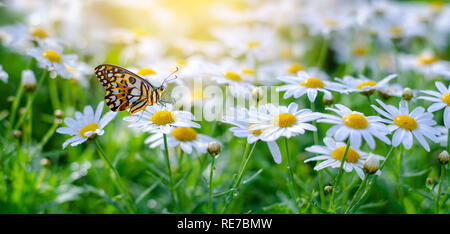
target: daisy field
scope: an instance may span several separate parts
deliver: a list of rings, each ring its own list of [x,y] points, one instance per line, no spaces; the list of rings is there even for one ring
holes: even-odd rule
[[[39,214],[305,214],[446,214],[450,213],[449,188],[450,106],[450,3],[445,1],[343,0],[229,0],[107,0],[0,0],[0,201],[0,213]]]

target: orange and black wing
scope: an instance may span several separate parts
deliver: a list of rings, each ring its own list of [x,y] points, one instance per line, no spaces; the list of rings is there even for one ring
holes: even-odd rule
[[[139,76],[125,69],[118,66],[106,64],[102,64],[95,68],[95,74],[100,82],[106,90],[105,98],[107,106],[113,111],[121,111],[131,107],[129,113],[135,113],[145,108],[147,103],[148,92],[151,92],[153,88],[149,83]]]

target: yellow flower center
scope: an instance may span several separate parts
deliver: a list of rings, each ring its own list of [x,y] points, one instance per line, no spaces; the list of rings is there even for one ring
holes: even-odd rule
[[[437,11],[442,11],[442,10],[444,6],[444,5],[443,1],[433,1],[429,3],[432,10]]]
[[[296,117],[293,115],[289,113],[281,113],[273,118],[271,123],[279,127],[284,128],[289,127],[295,124],[296,122]]]
[[[145,67],[143,67],[139,69],[137,73],[137,74],[142,76],[151,75],[157,74],[153,69]]]
[[[249,41],[248,43],[247,41],[247,46],[250,48],[254,48],[259,46],[260,44],[260,42],[256,41]]]
[[[394,118],[394,123],[401,128],[408,130],[413,130],[417,128],[417,124],[416,120],[408,115],[399,115]]]
[[[295,62],[291,64],[287,67],[286,72],[291,74],[295,74],[299,71],[304,70],[304,67],[299,63],[295,63]]]
[[[48,35],[46,31],[42,28],[38,27],[34,27],[29,29],[28,33],[32,36],[40,38],[44,38],[48,37]]]
[[[196,139],[197,138],[197,134],[195,130],[193,128],[187,127],[177,127],[179,128],[176,128],[171,132],[171,136],[178,140],[179,141],[192,141]]]
[[[84,126],[84,127],[80,129],[79,134],[84,138],[89,138],[84,134],[87,132],[91,131],[95,131],[99,127],[97,123],[91,123]],[[92,134],[91,137],[93,137]]]
[[[438,61],[437,57],[436,57],[432,55],[422,55],[418,57],[417,56],[417,60],[416,58],[418,64],[423,65],[430,65],[436,62],[437,61]]]
[[[363,87],[370,86],[375,86],[376,84],[376,82],[374,81],[364,81],[366,82],[362,82],[357,85],[356,88],[361,90]]]
[[[403,29],[402,29],[398,27],[392,27],[389,29],[389,33],[393,35],[394,36],[401,36],[403,33]]]
[[[314,77],[310,78],[308,78],[304,80],[299,84],[302,86],[304,86],[310,88],[322,88],[324,87],[324,83],[318,78]]]
[[[47,50],[43,52],[42,51],[42,56],[52,62],[58,63],[62,61],[60,54],[55,51],[51,50]]]
[[[354,150],[350,147],[349,147],[345,160],[346,162],[351,163],[357,163],[360,158],[359,154]],[[345,153],[346,147],[347,146],[342,146],[338,148],[337,148],[331,153],[331,157],[337,160],[342,161],[343,158]]]
[[[449,93],[443,94],[441,97],[442,101],[448,105],[446,106],[450,106],[450,91]]]
[[[357,113],[353,113],[351,114],[345,115],[342,119],[342,121],[347,127],[355,129],[363,129],[367,128],[368,124],[368,123],[366,119],[363,115]]]
[[[242,79],[240,75],[234,72],[230,71],[225,71],[227,72],[224,72],[223,76],[233,81],[242,81]]]
[[[171,112],[164,110],[160,110],[152,115],[150,119],[150,121],[157,125],[163,125],[167,124],[172,123],[174,122],[176,118],[174,114]]]
[[[330,19],[324,19],[322,20],[323,24],[330,26],[337,26],[338,24],[338,22],[334,20]]]
[[[242,71],[241,72],[244,74],[250,75],[254,75],[255,74],[255,70],[254,69],[244,68],[240,70]]]
[[[181,66],[180,67],[187,65],[186,64],[185,60],[177,60],[177,66]]]
[[[354,54],[360,56],[366,55],[367,51],[363,46],[355,46],[353,50]]]
[[[250,130],[251,133],[257,136],[258,136],[265,130],[261,129],[256,129],[258,130]],[[255,125],[256,124],[251,124],[247,126],[249,127],[249,128]]]

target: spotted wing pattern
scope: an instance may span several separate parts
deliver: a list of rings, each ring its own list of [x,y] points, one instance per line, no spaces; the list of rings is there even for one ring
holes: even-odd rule
[[[105,98],[107,106],[113,111],[121,111],[130,108],[129,113],[132,114],[138,112],[146,107],[148,104],[153,103],[153,100],[148,100],[148,92],[153,92],[153,86],[148,82],[139,76],[123,68],[113,65],[103,64],[95,67],[95,74],[100,82],[106,90]]]

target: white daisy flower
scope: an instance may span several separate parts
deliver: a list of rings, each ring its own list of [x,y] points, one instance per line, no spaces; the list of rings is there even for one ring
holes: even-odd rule
[[[88,88],[89,88],[89,81],[88,77],[91,75],[93,68],[81,61],[77,60],[72,60],[69,64],[65,64],[65,66],[67,70],[70,74],[70,78],[72,81],[79,82],[83,87]]]
[[[345,31],[355,20],[350,16],[347,8],[338,6],[337,5],[331,8],[327,5],[322,5],[313,3],[308,6],[307,10],[301,16],[302,22],[308,26],[309,32],[312,35],[322,34],[328,37],[332,32],[341,31]]]
[[[178,128],[173,128],[169,134],[167,134],[167,142],[168,148],[173,148],[179,146],[185,153],[190,154],[193,152],[193,149],[200,153],[206,153],[209,142],[219,142],[215,139],[206,135],[197,133],[193,128],[189,127],[176,127]],[[156,133],[146,138],[145,143],[150,144],[150,148],[154,148],[160,146],[162,149],[164,146],[163,132],[156,131]]]
[[[9,34],[9,41],[8,45],[10,46],[19,52],[25,52],[27,49],[35,47],[36,45],[43,46],[50,46],[54,48],[62,49],[62,47],[57,39],[50,37],[48,30],[42,27],[38,26],[13,25],[12,25],[2,28]]]
[[[298,62],[284,61],[278,61],[259,65],[257,71],[257,81],[262,84],[270,86],[279,83],[279,80],[275,79],[276,77],[288,75],[295,76],[298,72],[307,69],[304,65]],[[310,69],[306,70],[309,74]],[[326,74],[323,75],[327,76]],[[313,71],[316,72],[316,70]]]
[[[320,145],[316,145],[306,148],[305,150],[319,155],[308,159],[304,161],[305,163],[311,161],[323,161],[314,167],[314,170],[319,170],[323,169],[327,167],[335,168],[339,168],[342,162],[346,149],[346,145],[344,142],[336,141],[330,137],[325,137],[323,140],[325,146]],[[347,172],[355,171],[361,179],[364,179],[365,175],[363,171],[363,167],[365,160],[370,156],[375,157],[379,160],[384,160],[384,157],[370,153],[366,153],[354,148],[350,146],[347,153],[344,164],[343,165],[343,169]],[[376,174],[380,174],[379,170]]]
[[[298,109],[298,105],[295,103],[291,103],[288,107],[284,106],[276,106],[272,104],[267,104],[256,113],[250,113],[250,121],[253,125],[249,127],[249,130],[263,130],[259,138],[265,141],[274,141],[282,136],[289,138],[300,134],[304,134],[305,130],[316,131],[316,127],[311,124],[306,123],[315,120],[321,117],[321,113],[317,113],[313,112],[309,109]]]
[[[417,55],[400,55],[399,58],[400,67],[404,70],[411,70],[424,75],[428,77],[436,75],[439,75],[440,71],[450,68],[450,62],[439,59],[433,52],[429,51],[425,51]]]
[[[29,55],[34,57],[38,62],[40,67],[47,69],[51,72],[54,72],[64,78],[67,79],[71,78],[71,73],[67,70],[66,64],[71,64],[78,57],[75,55],[64,55],[58,50],[52,50],[52,49],[36,47],[37,48],[32,48],[27,51]],[[55,76],[51,78],[55,78]]]
[[[438,142],[439,142],[441,147],[447,147],[448,143],[448,135],[449,129],[443,126],[437,126],[436,128],[441,134],[438,138]]]
[[[233,109],[231,110],[232,114],[223,116],[223,122],[230,124],[235,126],[229,129],[234,135],[234,136],[242,138],[247,138],[247,143],[252,144],[259,140],[265,141],[260,137],[264,130],[263,129],[253,130],[248,129],[256,123],[253,123],[259,120],[263,123],[263,119],[260,119],[258,114],[254,112],[265,112],[265,106],[261,106],[257,109],[252,107],[248,111],[245,107],[239,110]],[[282,159],[281,157],[281,153],[277,144],[275,141],[267,141],[268,148],[272,155],[274,160],[277,164],[281,163]],[[254,114],[258,119],[253,122],[249,121],[251,112],[255,113]]]
[[[136,128],[140,129],[145,132],[161,131],[162,133],[169,134],[173,128],[178,127],[194,127],[199,129],[200,125],[192,121],[194,117],[191,112],[173,110],[172,104],[167,104],[165,105],[156,105],[148,106],[143,112],[139,112],[129,116],[125,117],[123,120],[130,122],[129,127],[132,128]]]
[[[333,124],[335,125],[327,130],[326,137],[334,136],[335,139],[339,141],[343,141],[349,137],[350,145],[354,148],[360,148],[363,138],[371,149],[374,149],[376,144],[373,136],[390,145],[390,140],[385,136],[390,133],[382,122],[384,120],[377,116],[365,116],[362,112],[353,111],[345,106],[340,104],[336,104],[337,109],[330,108],[326,108],[326,110],[330,110],[336,113],[339,116],[328,114],[322,114],[323,117],[316,122],[321,122]]]
[[[437,123],[433,119],[432,113],[426,112],[423,107],[418,107],[409,113],[408,102],[404,100],[401,100],[398,109],[391,105],[387,105],[377,99],[377,101],[384,110],[381,109],[374,105],[370,105],[379,113],[390,120],[384,122],[391,124],[386,127],[390,132],[394,131],[392,139],[392,145],[396,148],[401,142],[406,149],[411,149],[413,142],[413,136],[417,139],[422,146],[429,152],[430,148],[424,137],[428,138],[434,142],[438,141],[437,137],[440,133],[431,126]]]
[[[380,81],[378,82],[371,80],[366,77],[361,75],[359,79],[355,78],[351,76],[344,76],[343,79],[337,78],[334,79],[336,80],[346,87],[348,92],[357,92],[361,93],[365,95],[370,95],[376,90],[382,90],[388,86],[388,82],[397,77],[397,75],[395,74],[391,74]]]
[[[380,87],[377,91],[380,97],[381,97],[386,100],[391,98],[392,97],[402,97],[403,93],[404,90],[402,86],[398,84],[387,84],[385,85]]]
[[[34,90],[36,87],[36,79],[35,75],[32,70],[28,69],[21,71],[21,85],[26,89],[24,90],[30,91]]]
[[[224,43],[226,47],[230,48],[231,56],[238,57],[242,55],[246,55],[249,62],[260,61],[267,61],[277,57],[278,47],[278,39],[276,31],[270,27],[259,25],[254,26],[242,26],[236,27],[214,28],[212,31],[212,35]]]
[[[2,65],[0,65],[0,80],[1,80],[6,83],[8,82],[8,75],[3,69]]]
[[[256,87],[250,82],[254,82],[255,70],[249,67],[239,66],[233,62],[226,61],[220,66],[215,66],[216,68],[213,73],[211,79],[219,84],[224,84],[228,86],[232,95],[236,98],[242,96],[247,100],[250,96],[252,90]]]
[[[98,105],[94,114],[93,108],[89,105],[85,107],[83,113],[79,112],[80,111],[75,112],[75,119],[71,118],[65,118],[64,123],[69,127],[61,127],[56,130],[57,133],[64,134],[68,134],[73,136],[67,140],[63,144],[63,149],[68,145],[75,146],[80,144],[91,138],[95,137],[97,135],[103,135],[104,131],[103,129],[118,113],[110,111],[101,117],[104,104],[103,100]]]
[[[443,116],[444,124],[446,128],[450,128],[450,85],[446,88],[443,83],[437,81],[436,80],[435,85],[438,91],[426,90],[420,92],[422,92],[431,96],[421,96],[417,98],[422,99],[429,101],[434,102],[431,106],[428,107],[428,112],[434,112],[439,110],[444,109],[444,114]]]
[[[276,89],[278,91],[285,91],[283,98],[287,99],[292,96],[295,98],[298,98],[306,94],[310,102],[314,102],[318,92],[323,92],[325,98],[330,99],[332,98],[332,93],[328,90],[340,92],[342,93],[345,92],[345,86],[334,82],[327,81],[325,77],[321,77],[316,74],[309,74],[303,71],[299,71],[296,76],[281,76],[277,78],[287,84],[281,86]]]

